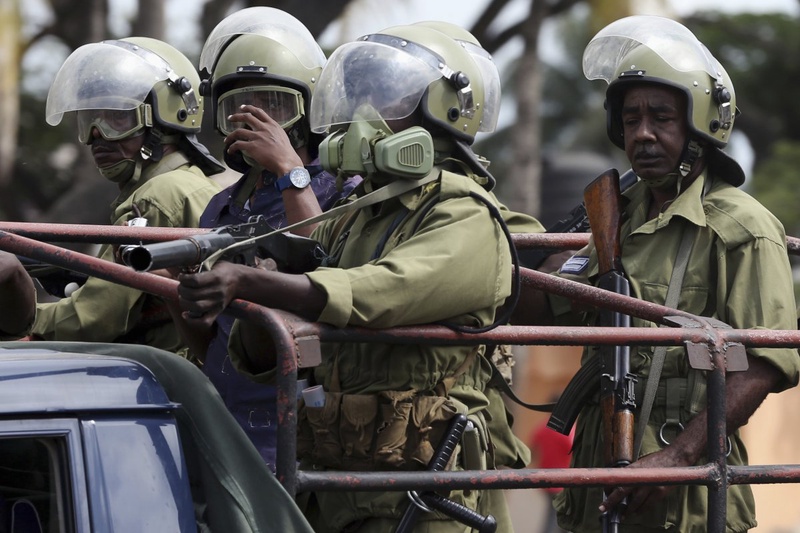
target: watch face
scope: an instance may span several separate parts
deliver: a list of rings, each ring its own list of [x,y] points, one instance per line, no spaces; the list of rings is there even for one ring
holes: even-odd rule
[[[292,169],[289,175],[289,178],[293,186],[297,188],[303,188],[309,185],[311,180],[308,170],[303,167],[297,167]]]

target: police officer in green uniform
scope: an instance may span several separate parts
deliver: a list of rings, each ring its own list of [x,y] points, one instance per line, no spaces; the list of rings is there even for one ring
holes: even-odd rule
[[[671,283],[681,283],[675,308],[720,320],[736,328],[795,329],[795,304],[784,229],[779,221],[753,198],[737,188],[745,180],[741,167],[722,151],[730,138],[736,113],[734,88],[724,69],[688,29],[670,19],[636,15],[616,21],[599,32],[585,48],[583,66],[587,79],[603,79],[609,84],[606,95],[608,133],[613,143],[624,150],[640,181],[623,194],[622,263],[634,297],[664,305],[683,239],[690,247],[685,275]],[[706,463],[707,425],[705,374],[690,368],[683,346],[666,349],[649,420],[642,435],[640,453],[631,468],[687,466]],[[620,531],[700,532],[707,530],[707,487],[695,486],[649,486],[617,488],[605,497],[602,488],[568,488],[555,499],[561,527],[574,532],[599,531],[599,515],[628,499]],[[797,385],[800,362],[796,349],[747,348],[748,370],[728,374],[726,393],[729,465],[747,464],[747,454],[738,432],[768,394]],[[578,418],[573,460],[574,467],[604,466],[601,415],[598,405],[586,405]],[[732,485],[727,493],[727,531],[742,532],[756,526],[754,501],[749,485]],[[653,346],[640,346],[631,350],[631,371],[638,377],[636,417],[640,414],[650,375],[657,375]],[[560,276],[588,283],[598,272],[597,258],[592,243],[560,267]],[[551,297],[552,308],[557,320],[568,317],[568,302]],[[650,322],[633,318],[633,327],[654,326]]]
[[[225,170],[195,138],[201,127],[203,103],[198,90],[200,79],[192,63],[172,46],[152,38],[134,37],[84,45],[72,53],[58,72],[48,95],[46,111],[48,124],[57,125],[66,112],[76,112],[79,141],[89,146],[100,174],[119,185],[120,193],[112,205],[111,223],[117,225],[144,225],[166,227],[197,227],[200,215],[211,198],[221,188],[209,176]],[[32,335],[36,339],[67,341],[129,342],[145,344],[170,351],[182,350],[183,346],[165,305],[157,298],[137,290],[90,277],[84,285],[69,296],[56,302],[39,304]],[[99,251],[99,257],[113,262],[115,254],[114,247],[106,245]]]
[[[379,194],[381,200],[322,223],[312,234],[331,253],[328,264],[304,275],[291,275],[221,262],[208,272],[180,276],[181,307],[193,314],[206,313],[200,320],[211,320],[232,298],[239,297],[333,325],[379,328],[437,322],[468,330],[492,326],[497,310],[511,293],[511,255],[494,199],[483,186],[492,182],[469,148],[483,120],[483,81],[474,60],[455,40],[432,28],[411,25],[390,28],[337,48],[322,71],[311,109],[312,130],[330,133],[319,149],[323,166],[366,178],[354,194],[364,202]],[[459,469],[507,467],[492,454],[492,431],[487,429],[485,388],[491,373],[480,347],[344,343],[325,346],[321,365],[313,370],[312,382],[324,387],[324,406],[304,405],[300,410],[298,453],[303,468],[388,471],[425,469],[450,419],[458,413],[467,414],[472,426],[452,467]],[[410,503],[405,493],[321,492],[305,496],[300,504],[317,531],[392,531]],[[234,364],[257,380],[269,380],[274,366],[265,332],[238,320],[232,331],[229,348]],[[501,531],[511,531],[503,496],[489,491],[451,491],[448,497],[483,514],[495,515]],[[467,527],[438,513],[423,513],[418,531],[465,531]]]
[[[457,25],[449,22],[433,20],[418,22],[414,24],[430,27],[448,35],[468,51],[480,70],[484,88],[484,113],[479,132],[491,132],[496,128],[501,102],[501,85],[499,72],[492,58],[472,33]],[[494,453],[503,464],[513,465],[519,468],[527,466],[531,462],[530,449],[510,430],[513,418],[505,403],[500,389],[492,384],[484,391],[490,403],[488,409],[490,413],[487,421],[491,427],[496,420],[498,425],[494,434]],[[513,211],[497,200],[500,212],[508,228],[511,233],[541,233],[546,230],[537,219],[527,214]],[[488,355],[497,369],[499,376],[494,379],[504,379],[509,386],[513,385],[513,368],[515,360],[511,345],[497,345]],[[521,257],[520,264],[534,269],[540,265],[527,265]]]
[[[0,340],[8,340],[20,338],[27,334],[34,320],[36,309],[36,303],[35,288],[32,280],[19,260],[15,255],[4,251],[0,251]]]

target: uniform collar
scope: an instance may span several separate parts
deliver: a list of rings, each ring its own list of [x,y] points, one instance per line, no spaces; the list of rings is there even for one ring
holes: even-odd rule
[[[132,179],[125,183],[116,200],[112,204],[112,209],[120,205],[136,190],[142,185],[154,177],[175,170],[190,163],[188,157],[178,150],[162,157],[159,161],[146,163],[138,179]]]
[[[647,212],[652,196],[646,185],[641,181],[622,194],[629,199],[629,205],[626,212],[631,221],[632,227],[638,232],[651,233],[668,225],[673,217],[677,216],[685,219],[695,225],[702,227],[706,227],[706,218],[703,203],[703,190],[707,179],[711,179],[705,169],[690,186],[685,190],[668,206],[666,210],[653,220],[646,221]]]

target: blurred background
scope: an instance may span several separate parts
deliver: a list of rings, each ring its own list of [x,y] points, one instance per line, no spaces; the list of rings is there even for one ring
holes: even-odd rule
[[[446,20],[470,30],[493,56],[501,71],[504,97],[498,130],[477,139],[475,151],[489,159],[498,184],[497,195],[512,209],[534,214],[548,227],[565,216],[581,200],[583,187],[606,168],[628,169],[624,154],[607,140],[603,107],[604,81],[586,81],[581,70],[581,52],[594,33],[614,19],[633,14],[658,14],[672,17],[687,25],[725,66],[733,81],[741,115],[727,151],[739,160],[749,177],[744,187],[778,216],[790,235],[800,236],[800,96],[800,0],[491,0],[290,0],[267,2],[220,0],[0,0],[0,218],[11,221],[107,224],[108,206],[117,194],[116,186],[98,175],[87,148],[78,143],[73,121],[65,120],[57,127],[47,126],[44,116],[45,99],[56,72],[70,52],[83,44],[109,38],[148,36],[167,41],[197,63],[205,37],[220,20],[235,10],[254,5],[268,5],[285,10],[304,22],[329,54],[339,44],[392,25],[427,20]],[[744,430],[753,464],[800,463],[795,420],[800,393],[794,390],[770,397]],[[578,366],[579,349],[540,347],[519,349],[514,388],[526,401],[545,402],[558,395]],[[760,532],[800,532],[800,509],[788,503],[800,497],[800,485],[755,485]],[[517,531],[544,531],[539,524],[550,498],[540,490],[509,492]],[[515,410],[517,433],[527,442],[543,416]],[[221,159],[221,140],[205,117],[206,130],[200,139]]]

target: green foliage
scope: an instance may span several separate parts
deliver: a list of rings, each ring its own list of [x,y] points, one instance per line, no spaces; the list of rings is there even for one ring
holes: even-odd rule
[[[800,179],[800,142],[786,139],[779,141],[774,145],[771,157],[764,161],[754,173],[752,194],[782,221],[789,235],[800,235]]]
[[[797,60],[800,54],[800,19],[782,13],[726,15],[719,13],[703,13],[686,20],[686,24],[721,62],[727,70],[736,90],[737,106],[741,112],[735,127],[746,134],[755,151],[756,166],[771,155],[773,145],[784,138],[800,141],[800,106],[796,105],[796,89],[800,83],[800,64]]]

